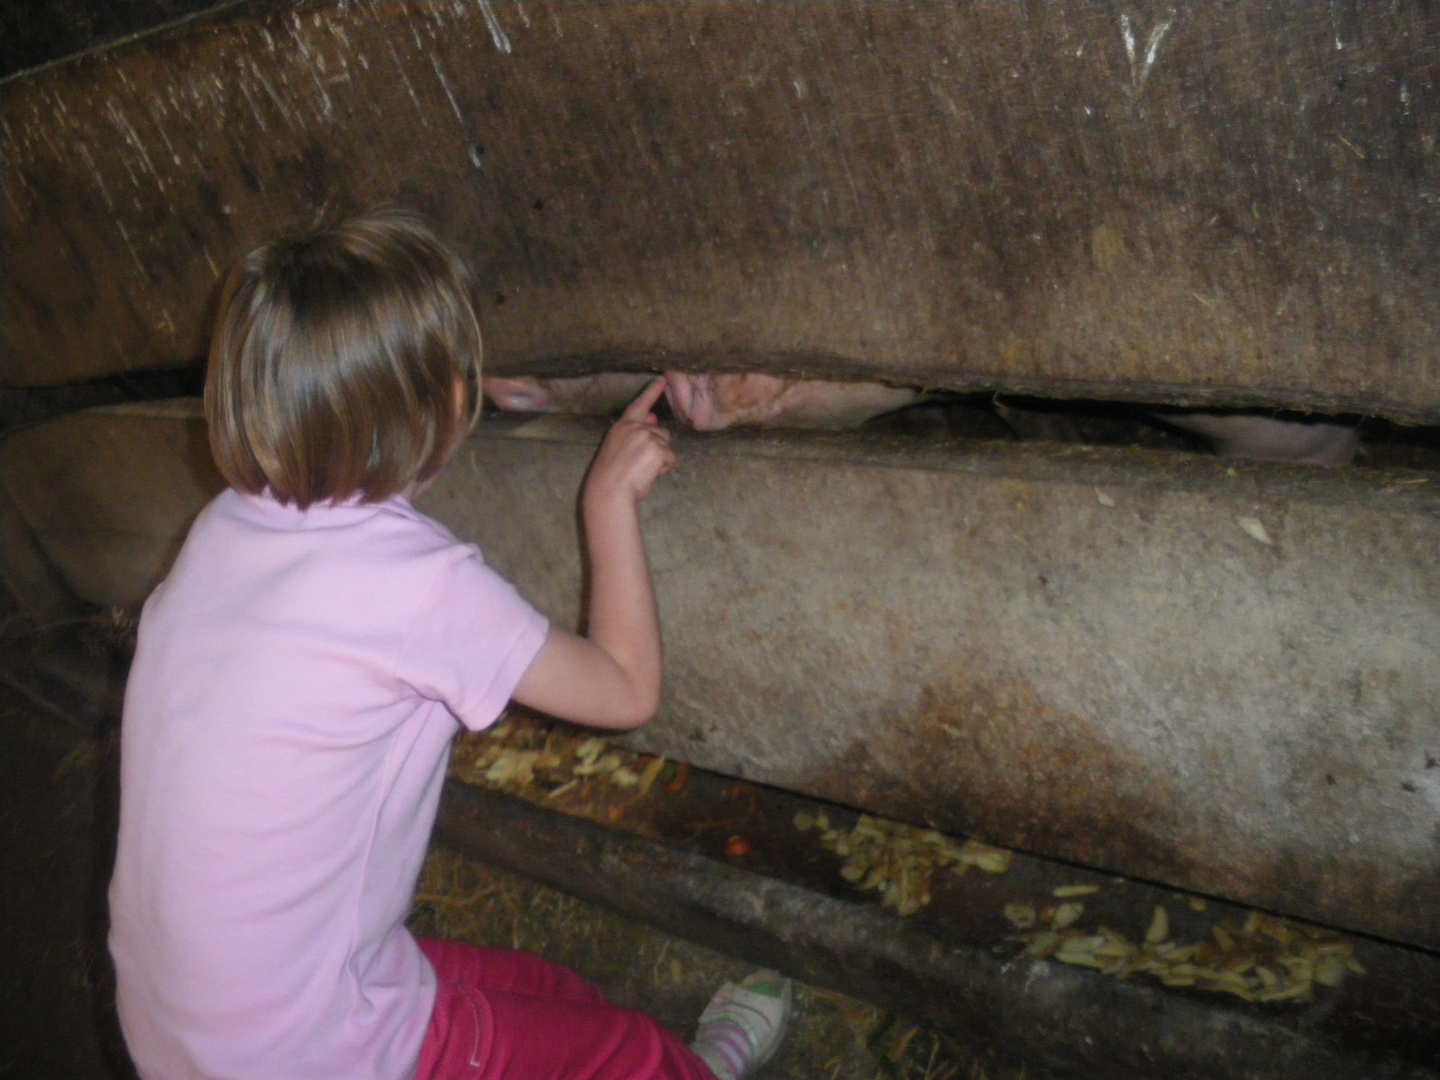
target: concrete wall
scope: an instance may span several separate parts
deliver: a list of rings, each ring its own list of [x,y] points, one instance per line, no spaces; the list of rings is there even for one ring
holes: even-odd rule
[[[0,579],[25,608],[48,613],[65,609],[62,591],[91,604],[136,607],[163,577],[197,511],[225,485],[211,459],[199,400],[182,400],[90,409],[10,433],[0,447],[0,503],[5,511],[5,547]]]
[[[1245,465],[1180,454],[973,442],[917,447],[855,433],[828,436],[732,434],[680,438],[681,462],[645,506],[646,526],[668,651],[662,716],[634,740],[640,746],[746,778],[1035,851],[1429,947],[1440,947],[1440,662],[1440,490],[1431,474]],[[199,468],[200,420],[99,409],[12,436],[3,452],[4,490],[70,587],[92,602],[135,602],[162,573],[189,518],[218,482]],[[575,499],[600,427],[556,418],[485,424],[420,505],[483,548],[489,560],[561,625],[574,625],[581,606]],[[61,463],[39,484],[37,460]]]
[[[667,644],[666,692],[660,720],[634,739],[639,746],[749,778],[997,842],[1432,947],[1440,946],[1440,541],[1440,489],[1428,475],[1251,466],[1171,454],[969,443],[925,452],[867,438],[737,435],[682,441],[682,462],[647,504],[647,531]],[[544,419],[509,434],[481,433],[422,504],[469,539],[558,622],[574,623],[579,585],[573,501],[597,432]]]
[[[3,83],[6,382],[52,384],[127,369],[185,363],[200,353],[205,306],[218,270],[281,223],[388,199],[425,210],[478,267],[492,370],[515,372],[658,364],[884,378],[903,383],[1159,402],[1288,405],[1440,422],[1436,170],[1438,13],[1420,0],[1383,5],[1234,3],[1221,5],[969,2],[338,3],[246,5]]]

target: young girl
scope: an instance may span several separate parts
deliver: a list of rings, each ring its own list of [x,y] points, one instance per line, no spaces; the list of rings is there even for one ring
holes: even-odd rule
[[[593,577],[587,638],[551,626],[467,546],[411,507],[409,498],[432,479],[476,421],[481,344],[464,267],[414,218],[383,213],[285,238],[254,250],[225,281],[209,362],[205,405],[214,458],[231,486],[199,515],[168,578],[146,602],[126,698],[122,739],[121,826],[110,902],[121,1028],[145,1080],[431,1080],[539,1078],[731,1080],[773,1052],[788,1003],[788,984],[770,972],[724,988],[706,1010],[693,1049],[643,1014],[615,1007],[571,971],[527,954],[411,938],[404,925],[438,803],[450,742],[460,726],[487,727],[511,699],[575,722],[624,731],[646,723],[658,709],[662,649],[636,507],[675,458],[650,409],[664,388],[658,379],[625,412],[601,445],[582,494],[583,516]]]

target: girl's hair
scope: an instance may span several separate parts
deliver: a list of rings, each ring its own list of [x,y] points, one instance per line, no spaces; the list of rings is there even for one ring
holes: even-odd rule
[[[482,345],[465,266],[418,218],[401,211],[382,211],[281,237],[252,251],[227,276],[221,292],[207,370],[205,405],[212,451],[222,476],[235,488],[255,495],[268,488],[277,500],[304,508],[320,500],[378,502],[434,476],[478,417]]]

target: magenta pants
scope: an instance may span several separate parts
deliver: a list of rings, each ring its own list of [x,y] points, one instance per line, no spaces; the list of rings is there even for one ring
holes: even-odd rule
[[[600,991],[570,969],[525,952],[477,947],[466,943],[422,938],[417,942],[437,973],[437,996],[414,1080],[715,1080],[709,1069],[679,1038],[644,1013],[611,1005]]]

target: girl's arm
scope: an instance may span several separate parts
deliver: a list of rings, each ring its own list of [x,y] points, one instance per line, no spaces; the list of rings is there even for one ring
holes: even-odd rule
[[[658,378],[631,404],[609,432],[594,461],[582,495],[582,508],[591,572],[588,636],[582,637],[552,626],[546,641],[514,692],[515,701],[563,719],[603,728],[627,730],[646,724],[658,710],[661,673],[661,641],[650,575],[638,518],[638,503],[648,495],[656,480],[673,466],[676,457],[669,445],[669,432],[660,427],[651,410],[666,385]]]

